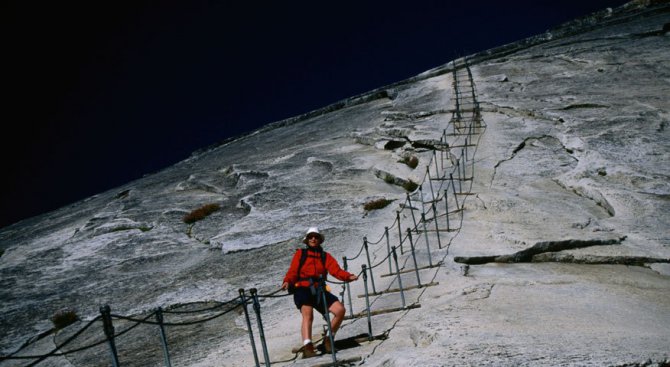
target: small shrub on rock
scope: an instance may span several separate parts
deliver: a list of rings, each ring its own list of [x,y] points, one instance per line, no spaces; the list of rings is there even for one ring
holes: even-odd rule
[[[411,180],[407,180],[403,185],[403,187],[406,191],[411,192],[415,191],[418,187],[419,185]]]
[[[404,157],[401,162],[413,169],[417,167],[419,163],[419,159],[415,156],[406,156],[408,157]]]
[[[196,222],[219,210],[220,210],[220,205],[215,203],[211,204],[207,204],[190,212],[190,213],[184,216],[183,221],[188,224],[191,224]]]
[[[380,199],[374,200],[368,202],[364,204],[364,209],[367,211],[381,209],[389,205],[393,200],[389,200],[384,198]]]
[[[56,312],[50,319],[56,329],[62,329],[79,320],[79,318],[75,311],[71,309],[64,309]]]

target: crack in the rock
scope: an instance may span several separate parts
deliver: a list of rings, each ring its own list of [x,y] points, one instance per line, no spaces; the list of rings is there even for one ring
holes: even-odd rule
[[[511,156],[508,157],[499,161],[494,165],[493,170],[492,176],[490,182],[490,186],[492,186],[495,179],[498,167],[503,163],[514,159],[517,153],[526,147],[527,142],[531,140],[540,140],[548,138],[554,139],[558,141],[569,154],[573,152],[567,148],[563,144],[559,139],[553,136],[547,134],[537,137],[527,137],[520,143],[519,143],[517,147],[513,149]],[[578,159],[572,157],[576,160]]]
[[[615,217],[615,209],[601,193],[597,192],[597,196],[593,194],[589,195],[583,190],[579,190],[575,188],[570,188],[560,181],[555,179],[554,182],[561,187],[568,191],[570,191],[579,196],[592,201],[598,206],[604,209],[611,217]]]
[[[594,103],[574,103],[576,104],[571,104],[567,106],[560,108],[560,110],[584,109],[591,108],[609,108],[610,106]]]
[[[487,205],[486,207],[486,203],[481,197],[480,199],[479,194],[476,194],[478,195],[474,195],[476,196],[474,197],[480,201],[482,205],[484,210],[488,209]]]
[[[480,300],[489,298],[492,292],[492,290],[495,285],[496,284],[485,283],[481,284],[478,284],[474,286],[466,288],[462,290],[461,295],[468,296],[472,295],[469,300]]]
[[[417,140],[415,141],[410,141],[411,145],[415,148],[422,148],[435,151],[443,151],[447,149],[448,149],[449,145],[436,140]]]
[[[645,266],[645,264],[658,263],[670,263],[670,258],[666,259],[641,256],[604,256],[590,255],[577,258],[573,255],[553,252],[548,252],[533,256],[532,262],[556,262],[594,265],[601,264],[610,264],[636,266]]]
[[[548,241],[538,242],[530,248],[508,255],[474,256],[469,257],[465,256],[454,257],[455,262],[473,265],[479,265],[493,262],[498,263],[510,263],[533,262],[534,256],[544,253],[561,251],[594,246],[616,245],[620,244],[627,236],[616,239],[611,239],[601,240],[597,239],[589,240],[575,240],[575,239],[556,241]]]
[[[482,102],[482,105],[486,104],[490,104],[493,108],[490,112],[500,113],[512,117],[527,117],[547,120],[548,122],[553,120],[543,115],[537,111],[526,109],[522,109],[513,107],[497,105],[497,104],[490,102]],[[482,108],[483,111],[488,112],[487,108]]]
[[[630,35],[626,35],[622,36],[603,37],[593,38],[586,38],[573,41],[558,43],[551,45],[547,46],[546,49],[551,49],[563,47],[568,46],[572,46],[580,44],[589,43],[596,43],[600,41],[618,41],[630,39]]]
[[[444,151],[448,149],[449,145],[438,140],[412,140],[407,136],[396,136],[399,138],[404,139],[404,141],[389,139],[384,146],[384,150],[392,150],[403,147],[405,144],[409,143],[414,149],[420,148],[437,151]]]
[[[391,111],[384,113],[383,111],[382,113],[384,117],[384,121],[414,121],[414,120],[428,117],[439,114],[445,114],[454,112],[447,109],[435,109],[437,110],[426,111],[410,112],[410,113],[402,111]]]

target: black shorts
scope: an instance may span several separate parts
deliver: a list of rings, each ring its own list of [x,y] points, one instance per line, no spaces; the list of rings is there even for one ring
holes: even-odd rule
[[[295,305],[299,310],[304,305],[308,305],[312,307],[322,314],[324,314],[326,309],[330,307],[333,303],[340,300],[336,296],[329,292],[325,292],[328,307],[326,308],[323,307],[323,300],[320,292],[317,292],[317,295],[313,295],[309,287],[296,287],[293,296]]]

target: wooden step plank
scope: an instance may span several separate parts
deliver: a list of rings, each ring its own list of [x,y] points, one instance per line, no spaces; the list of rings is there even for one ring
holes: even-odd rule
[[[433,282],[429,283],[420,285],[422,286],[415,285],[413,286],[403,287],[403,291],[411,290],[414,289],[418,289],[426,287],[438,285],[440,283],[438,282]],[[375,296],[392,293],[396,293],[400,292],[400,288],[393,288],[395,289],[390,289],[382,292],[370,293],[369,296]],[[358,298],[363,298],[365,297],[364,293],[363,295],[358,295]]]
[[[419,267],[418,270],[422,270],[429,269],[441,266],[444,263],[441,261],[431,266],[429,266]],[[415,272],[414,268],[410,269],[408,269],[400,271],[400,274],[403,274]],[[397,273],[392,273],[388,274],[383,274],[379,277],[385,277],[396,276]]]
[[[414,303],[414,304],[404,307],[406,308],[401,307],[379,310],[371,311],[370,314],[372,316],[389,313],[407,310],[412,309],[419,308],[422,306],[418,303]],[[347,316],[343,319],[351,319],[358,318],[367,317],[367,312],[362,312],[351,316]]]
[[[357,347],[362,343],[377,340],[384,340],[388,338],[388,331],[381,334],[375,335],[370,339],[369,334],[364,333],[349,337],[335,340],[335,346],[337,351],[349,349]],[[319,344],[326,336],[323,334],[319,337],[312,337],[312,343],[315,345]],[[302,346],[297,346],[291,349],[293,354],[301,352]]]

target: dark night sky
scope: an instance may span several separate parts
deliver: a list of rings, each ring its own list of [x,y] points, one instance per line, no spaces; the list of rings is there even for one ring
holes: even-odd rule
[[[0,190],[0,227],[37,215],[120,185],[173,164],[189,156],[192,151],[257,128],[266,124],[322,107],[342,99],[411,77],[455,58],[538,34],[563,22],[600,10],[625,4],[624,0],[504,1],[405,1],[312,1],[234,2],[231,1],[144,1],[122,2],[4,1],[1,12],[3,68],[2,141],[3,171]]]

